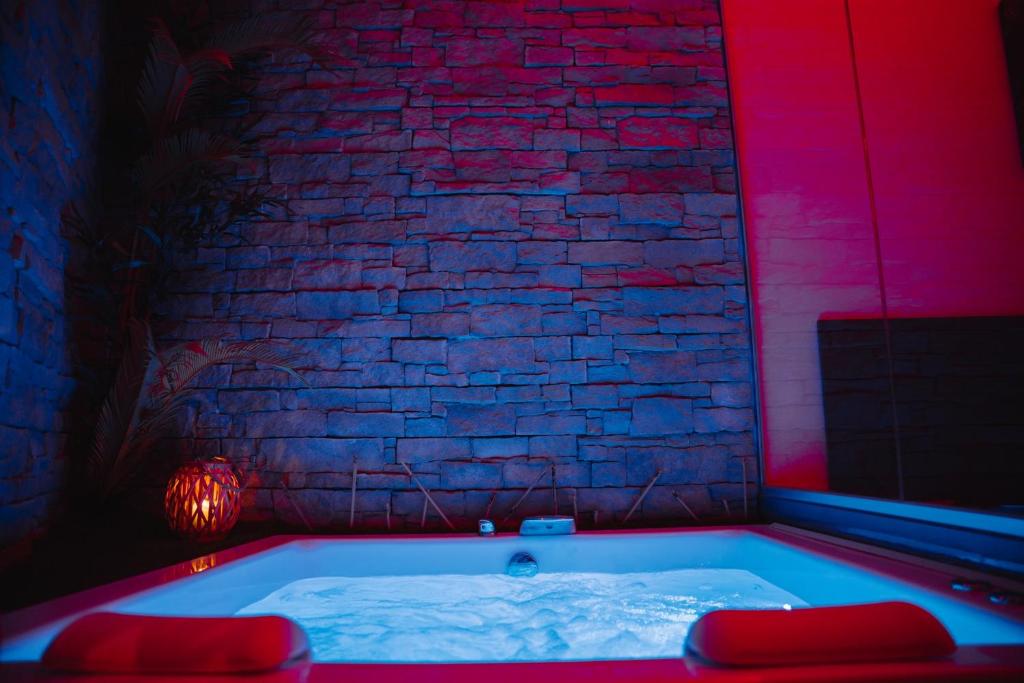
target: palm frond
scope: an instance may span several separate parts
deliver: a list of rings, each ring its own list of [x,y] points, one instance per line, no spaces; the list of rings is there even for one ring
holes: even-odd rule
[[[178,119],[188,91],[192,85],[193,77],[186,65],[175,41],[163,21],[156,18],[153,22],[153,33],[149,49],[137,89],[137,100],[152,134],[162,136]]]
[[[313,37],[315,33],[312,23],[308,16],[290,14],[286,15],[275,14],[271,15],[263,14],[232,22],[223,26],[212,34],[206,46],[209,49],[220,49],[235,58],[266,52],[276,49],[293,48],[305,50],[314,48]]]
[[[129,439],[125,443],[122,450],[123,456],[117,460],[108,477],[108,491],[112,493],[118,491],[126,484],[133,480],[145,464],[145,456],[153,450],[159,439],[167,433],[181,410],[188,402],[188,395],[177,395],[156,403],[151,409],[141,413],[137,423]]]
[[[212,366],[226,363],[253,362],[267,365],[285,372],[308,386],[304,379],[294,370],[295,356],[277,344],[263,340],[227,343],[213,339],[204,339],[198,341],[181,344],[161,354],[161,365],[158,378],[152,390],[161,395],[172,395],[181,392],[201,373]]]
[[[314,40],[317,32],[309,16],[292,14],[287,16],[275,15],[262,15],[236,21],[223,26],[212,34],[206,44],[210,48],[219,48],[228,52],[236,59],[247,56],[256,56],[282,49],[294,49],[304,53],[331,73],[329,63],[348,62],[349,58],[342,54],[331,44]]]
[[[183,94],[180,110],[180,117],[184,118],[201,112],[204,105],[211,96],[216,86],[225,82],[225,72],[235,68],[230,54],[219,48],[205,48],[190,54],[183,60],[191,78],[190,86]]]
[[[101,406],[87,465],[91,480],[98,484],[102,496],[110,491],[111,475],[125,455],[125,445],[131,441],[139,419],[140,397],[153,361],[156,356],[149,327],[143,322],[134,319],[130,324],[130,335],[113,386]]]
[[[149,196],[164,188],[175,183],[193,171],[197,166],[228,159],[238,152],[240,144],[236,141],[199,129],[189,129],[159,140],[152,152],[138,160],[134,170],[134,176],[142,192]]]

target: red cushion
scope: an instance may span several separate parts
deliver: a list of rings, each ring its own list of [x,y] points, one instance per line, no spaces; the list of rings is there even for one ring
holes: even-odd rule
[[[947,630],[936,618],[922,608],[902,601],[873,604],[781,610],[721,610],[705,614],[690,629],[686,644],[687,652],[715,664],[726,666],[767,666],[935,658],[950,654],[956,646]]]
[[[235,673],[269,671],[301,658],[309,653],[309,641],[301,627],[287,618],[276,616],[234,617],[181,617],[147,616],[99,612],[80,617],[62,630],[45,650],[42,661],[45,666],[56,670],[96,673],[183,674],[194,673]]]

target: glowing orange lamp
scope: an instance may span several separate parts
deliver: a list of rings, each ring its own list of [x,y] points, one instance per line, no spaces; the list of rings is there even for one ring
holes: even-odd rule
[[[239,481],[229,461],[219,456],[209,461],[188,463],[177,469],[168,483],[164,503],[166,519],[174,532],[191,540],[210,541],[222,539],[228,534],[238,520],[241,506],[241,489]]]

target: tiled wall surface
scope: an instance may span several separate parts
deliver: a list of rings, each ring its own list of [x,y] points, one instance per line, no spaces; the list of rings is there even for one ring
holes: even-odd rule
[[[93,3],[42,0],[34,2],[5,2],[0,5],[0,247],[0,547],[40,532],[59,505],[65,467],[66,406],[74,385],[68,351],[64,275],[67,247],[61,235],[60,212],[67,200],[81,199],[93,182],[99,102],[100,44],[100,17]]]
[[[449,517],[464,525],[486,513],[501,520],[532,483],[538,485],[515,514],[576,510],[583,523],[617,525],[656,473],[661,475],[631,521],[688,519],[675,493],[700,516],[742,511],[744,476],[756,495],[750,345],[737,218],[736,182],[718,8],[712,0],[535,0],[524,2],[293,2],[258,2],[256,11],[303,11],[315,19],[319,36],[345,57],[328,72],[297,56],[270,64],[252,118],[266,154],[242,165],[245,180],[269,184],[292,214],[244,228],[227,246],[200,249],[166,309],[169,337],[273,338],[302,350],[308,389],[275,371],[236,367],[207,380],[197,422],[197,451],[226,454],[254,468],[245,515],[332,528],[349,524],[353,463],[357,469],[356,526],[420,527],[425,500],[401,465],[407,464]],[[427,509],[426,527],[439,526],[437,513]]]

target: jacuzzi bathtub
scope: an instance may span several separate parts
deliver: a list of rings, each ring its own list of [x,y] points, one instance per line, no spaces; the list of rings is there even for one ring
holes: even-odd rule
[[[986,594],[953,592],[948,568],[870,552],[772,526],[710,529],[588,533],[573,536],[313,537],[274,537],[7,615],[0,622],[6,635],[0,650],[2,662],[35,662],[57,631],[78,614],[97,609],[143,614],[183,615],[231,615],[241,613],[283,613],[302,623],[312,635],[315,676],[371,676],[377,683],[415,666],[417,681],[429,672],[443,679],[484,669],[489,677],[541,676],[625,676],[632,679],[694,676],[728,680],[751,673],[706,668],[681,656],[687,626],[704,610],[715,606],[778,607],[822,606],[901,600],[929,609],[948,629],[959,647],[956,657],[949,662],[842,667],[867,679],[896,667],[926,672],[926,677],[1006,672],[1024,664],[1024,609],[991,605]],[[423,609],[444,612],[477,593],[506,590],[504,572],[510,557],[523,550],[534,556],[544,580],[573,576],[558,588],[571,594],[578,581],[586,594],[588,581],[617,592],[622,585],[641,595],[650,581],[652,593],[664,592],[665,578],[686,586],[682,593],[708,591],[707,599],[679,603],[687,596],[669,596],[655,608],[626,605],[610,618],[618,624],[623,612],[646,610],[666,617],[654,626],[661,650],[612,638],[597,650],[577,649],[569,633],[561,633],[570,643],[557,649],[488,646],[488,642],[505,643],[509,636],[486,632],[491,622],[501,621],[501,610],[455,627],[480,631],[473,647],[431,657],[438,635],[428,623],[418,644],[414,629],[394,647],[367,648],[356,638],[336,648],[338,638],[400,603],[422,601]],[[324,615],[345,602],[344,590],[363,599],[375,590],[395,593],[396,600],[381,599],[342,624],[323,622]],[[536,630],[546,635],[554,623],[581,619],[584,636],[602,626],[599,608],[583,609],[579,615],[556,614],[544,607],[546,620]],[[408,599],[396,595],[403,584],[414,591]],[[311,609],[308,599],[328,601]],[[428,590],[415,593],[417,584]]]

